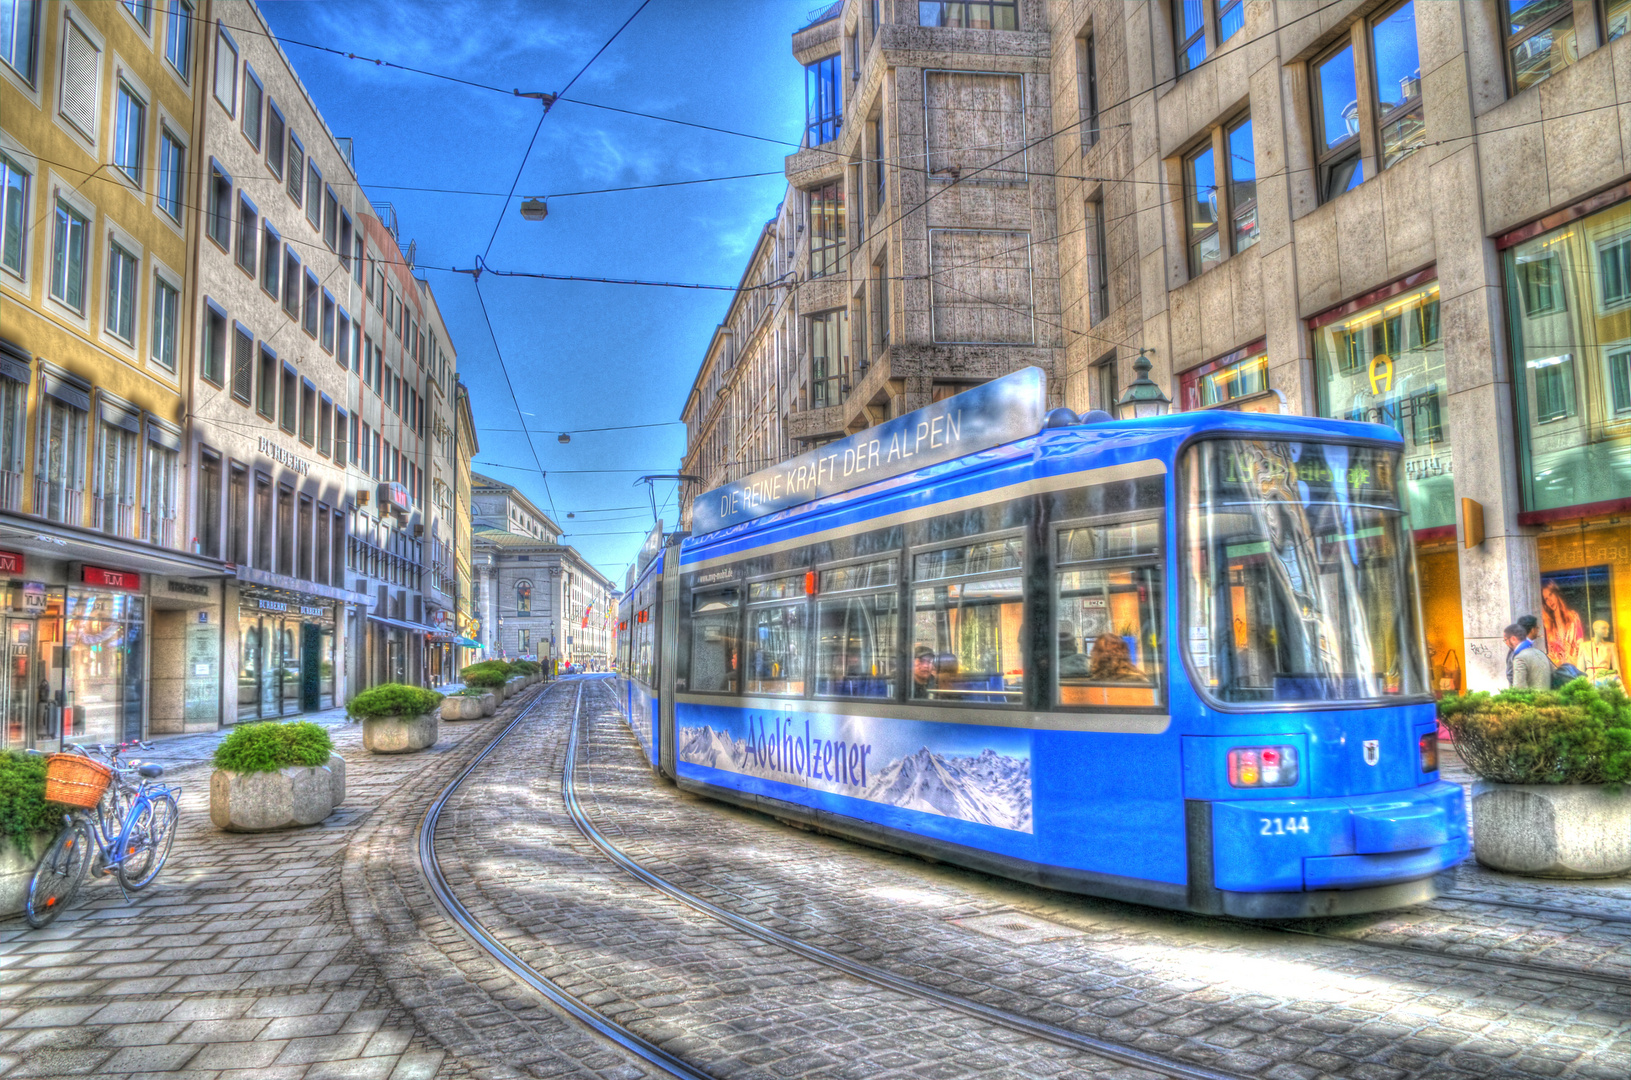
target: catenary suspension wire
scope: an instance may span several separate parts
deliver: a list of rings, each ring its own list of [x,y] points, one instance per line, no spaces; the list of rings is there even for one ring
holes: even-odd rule
[[[481,291],[479,274],[471,274],[479,305],[499,362],[514,407],[519,419],[522,414],[510,375]],[[559,514],[552,497],[547,474],[543,468],[530,432],[526,433],[526,441],[535,463],[536,470],[541,478],[553,518],[559,519]]]

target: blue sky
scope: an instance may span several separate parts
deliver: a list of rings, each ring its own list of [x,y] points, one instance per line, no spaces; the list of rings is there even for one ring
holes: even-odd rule
[[[372,200],[395,203],[404,242],[415,241],[420,265],[470,267],[485,248],[538,117],[537,103],[294,46],[301,41],[521,91],[557,92],[637,7],[639,0],[322,0],[261,0],[264,13],[335,134],[354,138],[357,171]],[[677,425],[574,435],[569,445],[558,444],[554,431],[677,421],[704,350],[729,301],[729,293],[482,277],[481,286],[523,413],[516,415],[469,276],[427,271],[470,388],[481,448],[476,469],[514,483],[557,519],[572,544],[618,584],[652,521],[645,490],[631,485],[640,473],[678,471],[685,430]],[[778,170],[790,148],[560,102],[548,114],[486,263],[492,268],[579,275],[732,284],[785,189],[779,175],[665,189],[552,198],[545,223],[520,218],[518,197]],[[803,125],[803,74],[790,52],[790,37],[817,5],[776,0],[653,0],[565,96],[795,142]],[[500,465],[533,466],[524,435],[520,424],[551,433],[532,437],[549,479]],[[499,192],[498,197],[392,190],[392,186]],[[656,492],[669,528],[675,521],[672,484]]]

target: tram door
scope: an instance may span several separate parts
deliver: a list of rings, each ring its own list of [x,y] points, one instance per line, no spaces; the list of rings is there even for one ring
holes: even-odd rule
[[[3,618],[4,662],[0,677],[0,713],[4,719],[3,733],[0,737],[0,747],[19,751],[27,747],[40,694],[34,659],[36,619]]]

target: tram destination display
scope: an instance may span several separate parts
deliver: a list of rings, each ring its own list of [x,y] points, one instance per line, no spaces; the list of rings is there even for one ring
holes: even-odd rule
[[[699,496],[693,506],[693,530],[697,535],[748,521],[794,506],[1032,435],[1040,429],[1046,406],[1045,375],[1039,367],[1029,367],[823,446]]]

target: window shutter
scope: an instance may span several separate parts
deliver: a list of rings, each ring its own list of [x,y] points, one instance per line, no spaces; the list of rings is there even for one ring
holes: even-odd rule
[[[235,334],[232,383],[232,394],[247,403],[251,397],[253,378],[252,353],[252,340],[248,335],[241,333]]]
[[[98,50],[72,19],[64,21],[67,31],[62,79],[61,110],[63,115],[89,136],[94,138],[96,133],[98,66]]]

